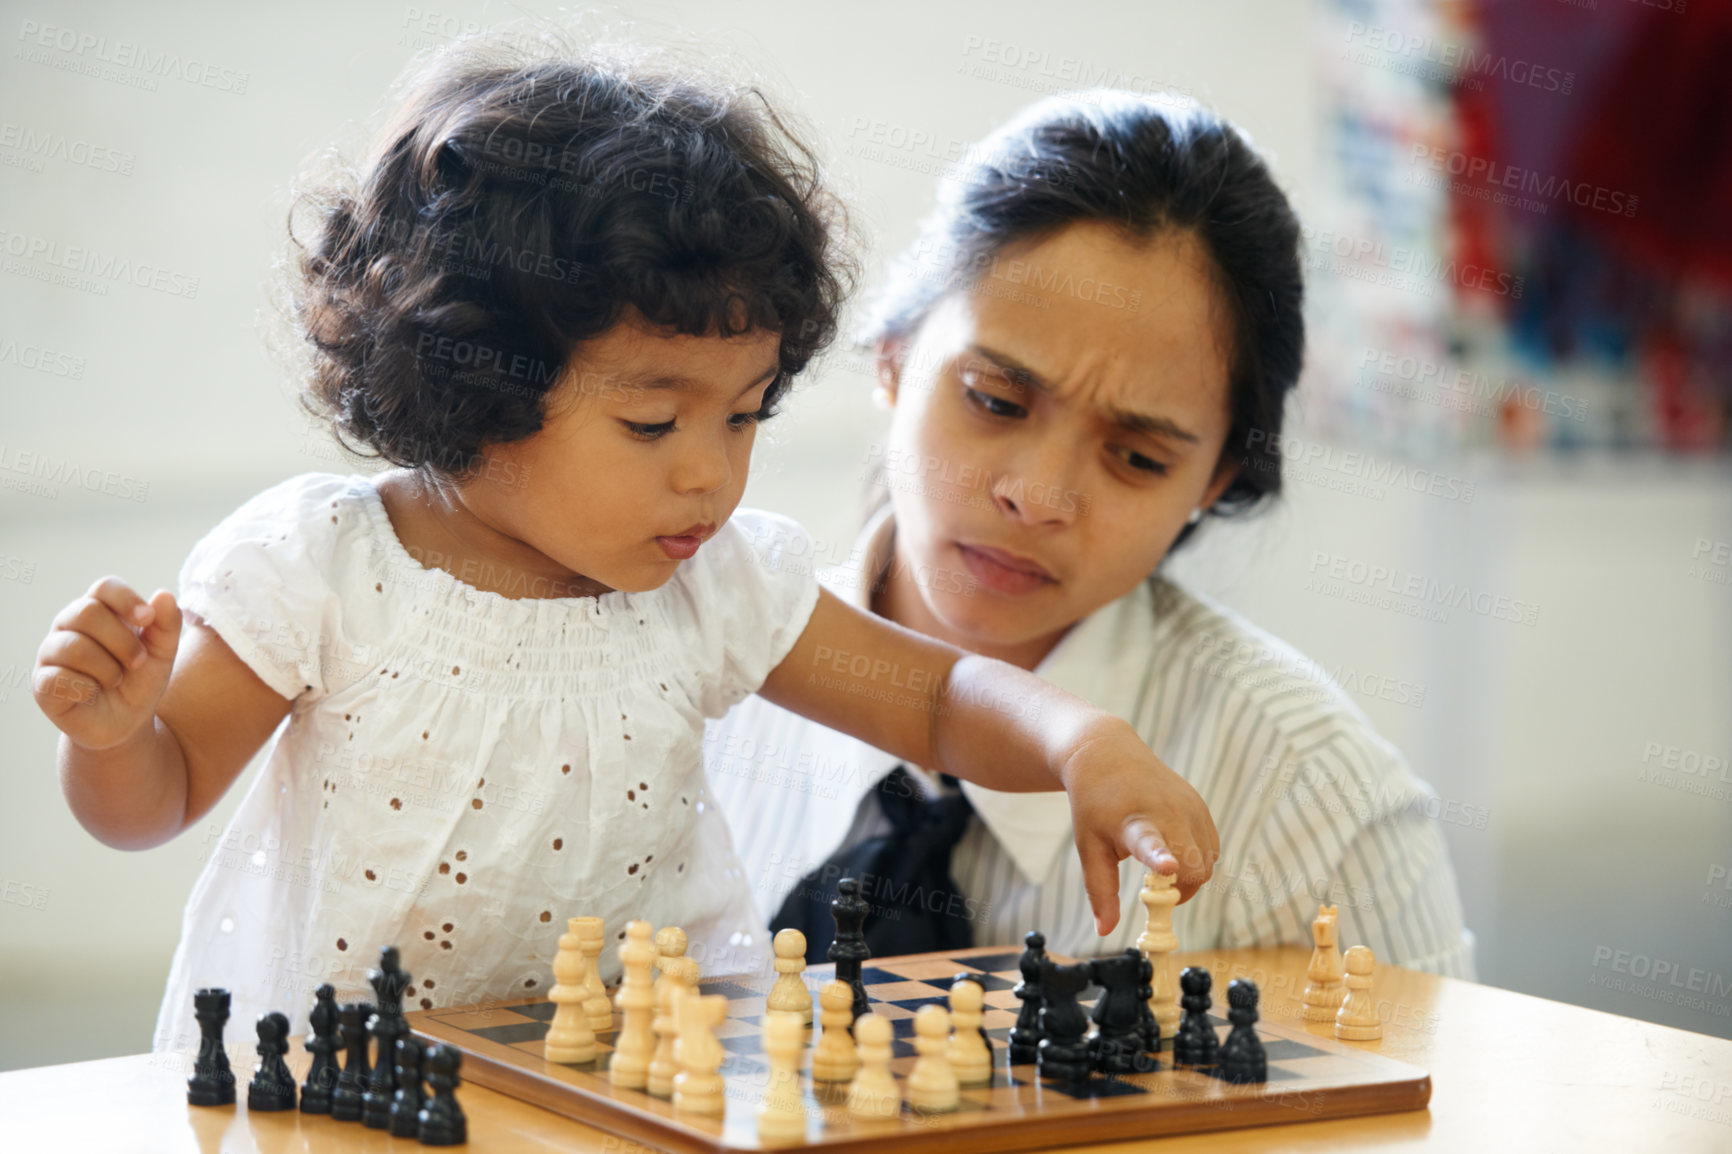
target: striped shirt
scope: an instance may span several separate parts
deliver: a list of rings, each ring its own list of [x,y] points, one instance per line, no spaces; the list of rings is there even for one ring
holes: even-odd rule
[[[1472,979],[1474,935],[1464,928],[1457,887],[1438,820],[1445,808],[1352,701],[1314,662],[1227,609],[1158,575],[1075,624],[1035,669],[1036,674],[1129,722],[1157,755],[1198,789],[1218,826],[1223,854],[1208,885],[1174,911],[1174,928],[1184,950],[1312,944],[1311,924],[1321,903],[1338,907],[1340,944],[1370,946],[1380,962]],[[706,727],[705,762],[713,794],[727,817],[761,915],[771,917],[793,888],[837,850],[889,829],[872,788],[899,759],[754,696]],[[1042,929],[1050,949],[1075,957],[1119,951],[1135,942],[1147,919],[1138,898],[1142,868],[1131,858],[1121,863],[1121,921],[1106,938],[1096,937],[1064,793],[1000,793],[962,782],[976,813],[951,855],[955,894],[913,895],[927,909],[969,919],[976,945],[1019,945],[1027,930]],[[850,563],[818,574],[835,595],[869,609],[868,573],[882,577],[894,528],[887,505],[866,526]],[[930,794],[941,789],[937,775],[908,767]]]

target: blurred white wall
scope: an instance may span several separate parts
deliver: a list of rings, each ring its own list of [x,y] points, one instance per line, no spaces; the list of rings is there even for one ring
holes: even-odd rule
[[[58,1],[12,4],[0,24],[0,244],[82,246],[198,280],[197,297],[117,282],[102,293],[40,281],[15,263],[0,266],[0,481],[25,453],[71,461],[143,500],[60,486],[55,496],[0,487],[0,781],[0,1069],[144,1050],[205,833],[225,822],[250,773],[196,832],[142,855],[101,848],[68,815],[54,773],[55,732],[29,700],[28,670],[54,611],[110,571],[147,590],[170,586],[192,542],[251,494],[294,472],[350,468],[305,429],[288,379],[262,341],[271,263],[281,251],[287,185],[307,154],[335,140],[355,145],[390,81],[417,48],[551,4],[139,5]],[[1456,809],[1444,815],[1487,982],[1699,1030],[1731,1035],[1725,998],[1704,1006],[1597,986],[1596,950],[1627,951],[1732,978],[1732,892],[1707,880],[1732,864],[1732,803],[1637,779],[1667,757],[1732,757],[1729,566],[1693,562],[1697,541],[1732,542],[1732,502],[1723,470],[1642,465],[1521,469],[1462,462],[1478,488],[1471,504],[1395,492],[1377,500],[1295,483],[1287,507],[1248,525],[1211,528],[1179,570],[1335,670],[1424,686],[1417,704],[1357,691],[1369,714]],[[867,242],[868,286],[928,208],[946,146],[975,139],[1042,92],[1071,86],[1048,73],[1074,66],[1191,92],[1251,132],[1301,206],[1314,183],[1315,104],[1306,6],[1281,3],[960,4],[662,3],[588,9],[588,26],[698,44],[750,66],[816,130]],[[838,354],[809,379],[762,439],[746,501],[796,516],[827,542],[852,538],[866,453],[884,428],[859,358]],[[1458,612],[1439,624],[1307,588],[1336,557],[1466,582],[1539,606],[1531,627]],[[142,90],[137,67],[91,75],[90,53],[35,45],[47,26],[51,44],[99,37],[211,63],[215,86],[164,76]],[[23,132],[62,134],[117,161],[30,163],[14,142]],[[8,346],[52,349],[50,369],[28,367]]]

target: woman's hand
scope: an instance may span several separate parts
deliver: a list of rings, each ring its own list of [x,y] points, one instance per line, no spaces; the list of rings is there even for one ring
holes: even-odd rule
[[[1193,787],[1153,754],[1129,724],[1105,714],[1061,761],[1057,771],[1069,794],[1074,836],[1098,935],[1110,933],[1118,922],[1120,906],[1118,862],[1131,855],[1153,872],[1174,875],[1181,902],[1186,901],[1208,880],[1220,852],[1218,831],[1201,797]]]

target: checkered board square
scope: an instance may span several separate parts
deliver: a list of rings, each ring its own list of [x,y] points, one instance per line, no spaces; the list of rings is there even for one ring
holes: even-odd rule
[[[963,1090],[960,1110],[921,1116],[905,1104],[900,1119],[867,1122],[853,1118],[846,1109],[846,1087],[815,1083],[809,1078],[810,1046],[802,1064],[807,1126],[804,1143],[759,1143],[755,1115],[769,1076],[761,1042],[766,997],[775,977],[727,976],[700,982],[701,992],[729,998],[729,1015],[716,1034],[728,1056],[720,1069],[726,1085],[726,1115],[718,1119],[678,1114],[670,1102],[610,1084],[606,1075],[613,1034],[600,1036],[596,1061],[576,1066],[547,1063],[541,1047],[555,1008],[544,997],[464,1009],[422,1011],[406,1015],[414,1032],[426,1040],[449,1042],[464,1051],[463,1078],[657,1149],[697,1152],[810,1149],[836,1154],[884,1150],[893,1140],[900,1154],[994,1152],[1418,1109],[1429,1101],[1430,1081],[1425,1071],[1379,1056],[1375,1045],[1336,1042],[1327,1027],[1265,1020],[1257,1024],[1268,1055],[1268,1083],[1247,1086],[1224,1083],[1213,1069],[1173,1068],[1170,1059],[1171,1039],[1163,1039],[1163,1059],[1154,1073],[1095,1078],[1076,1088],[1041,1082],[1033,1065],[1007,1065],[1007,1038],[1020,1004],[1013,994],[1020,952],[990,948],[871,961],[861,975],[874,1012],[892,1021],[893,1071],[903,1083],[916,1062],[912,1023],[921,1005],[945,1004],[954,976],[966,972],[986,989],[983,1027],[997,1060],[993,1085]],[[834,974],[831,966],[817,966],[804,975],[814,994]],[[1225,1020],[1211,1017],[1220,1038],[1229,1032]]]

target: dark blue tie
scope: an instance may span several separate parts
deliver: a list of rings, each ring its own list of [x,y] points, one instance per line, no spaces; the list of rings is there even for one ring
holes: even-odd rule
[[[973,946],[969,904],[961,894],[951,874],[951,851],[967,829],[973,809],[952,776],[941,775],[947,791],[931,801],[904,765],[898,764],[872,791],[892,829],[832,855],[824,864],[801,879],[772,920],[771,929],[796,928],[806,936],[808,964],[822,963],[836,931],[830,909],[841,877],[855,877],[861,881],[861,895],[871,907],[863,932],[873,956],[882,957],[962,949]]]

